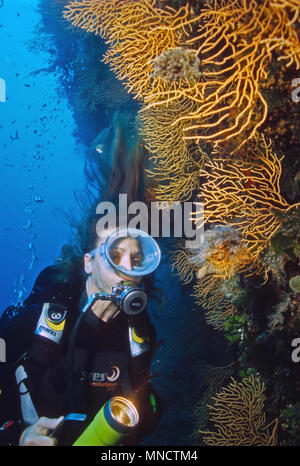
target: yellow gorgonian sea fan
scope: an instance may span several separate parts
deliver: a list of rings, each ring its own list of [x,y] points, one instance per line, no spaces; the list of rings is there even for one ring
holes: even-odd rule
[[[189,155],[189,146],[193,145],[188,143],[183,139],[183,124],[179,122],[177,125],[172,126],[178,115],[185,112],[190,107],[189,102],[178,101],[170,104],[148,109],[143,109],[139,112],[140,128],[140,132],[144,139],[145,145],[152,155],[152,159],[155,163],[157,171],[161,167],[163,174],[171,174],[173,171],[184,167],[190,158]]]
[[[207,5],[198,17],[194,18],[198,26],[198,31],[183,44],[187,48],[194,49],[200,61],[200,73],[202,78],[195,82],[191,81],[189,86],[175,86],[164,91],[154,89],[145,95],[144,100],[148,107],[155,106],[179,99],[188,99],[198,106],[195,110],[179,115],[173,124],[177,125],[179,120],[184,123],[184,138],[198,142],[205,141],[217,144],[243,134],[243,142],[251,138],[266,119],[268,111],[268,105],[261,91],[261,84],[268,78],[270,65],[275,52],[286,68],[294,64],[298,70],[300,66],[300,43],[298,35],[289,18],[288,9],[282,4],[289,4],[295,13],[292,22],[296,20],[300,7],[293,2],[276,1],[266,0],[262,1],[250,0],[215,0]]]
[[[184,140],[205,141],[215,144],[234,138],[243,133],[245,140],[251,138],[266,119],[268,106],[261,92],[261,82],[267,79],[274,51],[287,68],[292,65],[300,68],[300,42],[294,25],[299,15],[299,6],[296,1],[289,0],[216,0],[209,2],[196,16],[188,4],[176,10],[168,6],[163,9],[157,7],[155,0],[81,0],[71,2],[65,6],[64,17],[76,26],[101,35],[109,46],[104,58],[119,79],[123,81],[128,90],[150,107],[181,100],[190,100],[190,108],[178,114],[172,125],[176,126],[179,121],[183,122]],[[294,16],[290,20],[291,10]]]
[[[192,295],[195,299],[195,303],[204,310],[206,322],[217,330],[222,330],[228,318],[235,314],[237,310],[231,300],[226,296],[223,288],[224,278],[221,278],[224,272],[223,268],[221,275],[219,270],[213,267],[213,273],[210,268],[207,269],[200,258],[199,250],[195,251],[185,247],[184,244],[179,244],[178,249],[171,254],[171,264],[172,270],[175,270],[181,281],[186,284],[192,282],[196,277],[196,281],[194,285]],[[206,247],[204,244],[204,256],[208,256],[209,253],[206,254]],[[245,264],[240,264],[235,268],[240,268]],[[228,276],[228,269],[226,273]]]
[[[228,319],[229,318],[237,313],[237,309],[230,299],[226,297],[223,287],[224,280],[212,274],[208,274],[197,280],[193,290],[192,296],[195,297],[195,302],[204,310],[206,322],[216,330],[223,330]]]
[[[205,429],[208,419],[208,410],[207,406],[211,397],[215,395],[224,385],[226,380],[233,374],[233,363],[222,367],[216,367],[201,361],[196,363],[195,372],[195,380],[200,399],[193,407],[192,414],[198,429]],[[195,445],[195,440],[198,440],[199,436],[199,430],[193,433],[191,438],[194,439],[192,444]]]
[[[193,276],[200,280],[207,275],[224,280],[232,277],[237,273],[241,273],[253,267],[254,260],[249,252],[245,243],[239,231],[232,226],[233,225],[216,225],[205,231],[203,240],[200,245],[193,249],[186,247],[182,244],[179,244],[178,249],[171,254],[171,260],[172,268],[177,270],[183,282],[187,283],[192,280]]]
[[[266,397],[265,392],[266,388],[264,383],[259,377],[251,376],[238,383],[233,377],[231,383],[215,395],[212,399],[213,404],[209,406],[209,419],[213,426],[213,430],[202,432],[203,436],[203,440],[206,445],[223,446],[275,446],[277,442],[278,419],[274,419],[271,423],[267,424],[264,404]]]
[[[292,14],[292,17],[290,21],[289,20],[289,24],[293,24],[299,21],[300,15],[300,4],[298,0],[271,0],[271,6],[275,8],[283,8],[287,11],[291,10]]]
[[[178,101],[156,107],[147,109],[143,109],[139,112],[140,132],[142,136],[146,147],[152,155],[150,158],[153,164],[148,174],[156,179],[156,185],[153,191],[156,200],[167,202],[171,204],[176,201],[185,201],[190,199],[193,192],[199,189],[199,173],[208,157],[201,147],[193,142],[188,142],[183,139],[183,123],[179,121],[177,125],[171,125],[180,113],[184,113],[191,106],[190,102]]]
[[[283,215],[287,213],[290,209],[298,207],[300,204],[290,205],[281,194],[279,184],[282,170],[281,161],[272,150],[271,143],[262,136],[250,149],[248,161],[245,156],[242,160],[229,160],[225,161],[223,157],[216,157],[213,162],[208,162],[202,171],[207,177],[207,181],[202,184],[200,197],[204,204],[204,224],[231,223],[241,234],[245,244],[254,261],[259,261],[259,255],[282,225],[284,220]]]
[[[165,79],[153,75],[154,69],[153,61],[165,51],[179,46],[189,35],[190,30],[189,9],[188,4],[177,11],[169,6],[164,9],[157,8],[155,0],[83,0],[79,1],[72,1],[66,5],[64,16],[67,20],[71,21],[73,25],[98,34],[104,39],[110,47],[104,57],[104,62],[108,63],[119,79],[123,81],[129,92],[133,93],[135,97],[140,99],[152,89],[160,91],[168,89],[169,85]]]
[[[196,266],[190,262],[191,252],[190,250],[186,248],[183,241],[179,241],[175,251],[174,249],[170,254],[170,263],[172,271],[176,271],[176,273],[179,277],[181,281],[185,284],[192,282],[195,277],[195,273],[197,270]]]

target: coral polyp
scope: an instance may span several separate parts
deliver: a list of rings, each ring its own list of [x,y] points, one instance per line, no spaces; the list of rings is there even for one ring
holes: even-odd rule
[[[167,49],[159,56],[153,60],[154,66],[153,76],[158,76],[166,80],[170,84],[174,82],[182,82],[186,81],[188,83],[199,81],[201,77],[200,64],[200,60],[193,49],[176,48],[174,49]]]
[[[243,242],[241,233],[231,225],[213,225],[210,229],[205,232],[204,240],[199,249],[192,252],[192,256],[190,260],[197,268],[197,277],[201,278],[208,273],[224,279],[232,277],[237,271],[241,271],[247,265],[251,264],[253,260],[246,246]]]

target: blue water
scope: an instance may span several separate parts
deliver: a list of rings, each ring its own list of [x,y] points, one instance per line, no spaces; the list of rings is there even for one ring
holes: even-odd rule
[[[36,71],[47,66],[50,59],[50,53],[45,50],[39,52],[31,50],[30,44],[35,35],[35,31],[41,19],[37,11],[38,0],[14,0],[5,2],[0,9],[0,77],[6,82],[6,102],[0,102],[0,160],[1,172],[0,195],[1,202],[0,245],[1,264],[0,277],[1,283],[0,314],[7,305],[23,300],[30,290],[37,273],[57,256],[62,245],[69,238],[70,230],[56,215],[57,208],[70,209],[76,208],[74,201],[73,191],[82,188],[84,181],[83,173],[84,147],[75,141],[73,134],[75,127],[72,114],[67,101],[61,93],[59,79],[55,73],[31,75]]]

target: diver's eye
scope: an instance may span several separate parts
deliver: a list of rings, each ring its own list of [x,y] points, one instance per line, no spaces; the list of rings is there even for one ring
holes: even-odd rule
[[[132,251],[128,256],[128,254],[126,250],[122,248],[116,247],[117,248],[112,248],[110,251],[110,257],[112,261],[115,265],[119,265],[123,264],[123,265],[128,262],[129,263],[130,261],[131,266],[140,267],[142,263],[143,259],[143,254],[139,251],[135,251],[137,252]]]
[[[120,263],[121,257],[121,253],[116,249],[114,249],[110,251],[110,256],[113,262],[117,265]]]

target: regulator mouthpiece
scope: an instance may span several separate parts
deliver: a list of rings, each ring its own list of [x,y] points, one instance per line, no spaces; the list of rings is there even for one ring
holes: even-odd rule
[[[146,307],[148,303],[148,297],[145,291],[134,283],[128,281],[124,281],[114,287],[113,288],[112,293],[113,299],[119,309],[129,315],[134,315],[138,314],[143,311]]]

